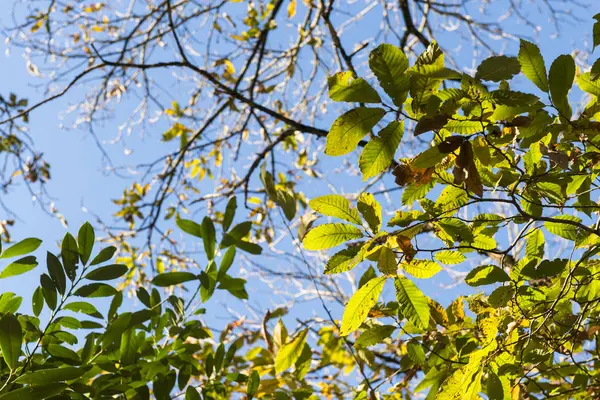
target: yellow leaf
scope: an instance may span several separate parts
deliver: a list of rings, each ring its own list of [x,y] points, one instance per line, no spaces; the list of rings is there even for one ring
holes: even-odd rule
[[[288,18],[290,19],[294,17],[296,13],[296,7],[297,3],[296,0],[291,0],[288,6],[288,10],[287,8],[288,14]]]

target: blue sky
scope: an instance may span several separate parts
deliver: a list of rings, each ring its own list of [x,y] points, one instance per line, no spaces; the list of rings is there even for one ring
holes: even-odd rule
[[[61,116],[70,105],[78,102],[86,87],[76,87],[65,96],[36,110],[30,117],[29,131],[38,150],[42,151],[52,166],[52,178],[47,188],[57,208],[67,219],[70,225],[69,230],[75,234],[80,224],[88,220],[93,223],[93,216],[85,211],[84,207],[108,221],[116,209],[110,200],[120,196],[124,188],[131,184],[132,179],[118,177],[103,170],[103,157],[94,140],[85,129],[61,129]],[[600,11],[600,5],[597,10],[590,10],[589,16],[584,12],[579,14],[586,22],[561,25],[561,35],[552,38],[554,31],[548,22],[540,18],[532,7],[531,14],[543,28],[536,36],[531,36],[531,28],[520,23],[513,18],[505,21],[506,26],[511,30],[536,41],[540,46],[548,67],[556,56],[578,49],[591,50],[591,41],[592,15]],[[17,216],[17,222],[12,232],[14,239],[35,236],[44,240],[43,249],[56,250],[55,244],[67,231],[57,219],[47,215],[21,186],[12,190],[3,200]],[[45,95],[39,90],[44,79],[31,76],[27,71],[21,48],[10,48],[10,56],[3,55],[0,65],[0,73],[4,78],[0,87],[1,94],[13,92],[34,102],[41,100]],[[119,143],[103,145],[115,165],[130,165],[149,160],[165,151],[165,144],[160,142],[160,126],[156,132],[143,138],[136,132]],[[25,304],[29,303],[30,294],[37,285],[41,266],[34,271],[22,276],[0,281],[0,291],[10,290],[25,296]],[[442,45],[453,52],[460,65],[472,67],[472,55],[453,33],[439,39]],[[129,112],[131,105],[125,104],[116,113],[116,118],[96,128],[100,141],[107,141],[116,136],[119,120]],[[440,277],[426,284],[426,293],[441,300],[469,290],[464,284],[452,290],[440,291],[439,284],[448,281],[447,277]],[[365,39],[363,31],[348,29],[342,38],[345,44],[351,45]],[[502,48],[505,54],[512,55],[518,51],[518,42],[514,40],[502,41]],[[490,9],[490,19],[506,11],[503,1]],[[523,76],[516,79],[517,88],[532,89]],[[379,18],[377,12],[367,15],[367,23],[379,24]],[[0,16],[0,27],[11,24],[10,16]],[[341,160],[332,159],[324,161],[330,166],[340,166]],[[343,181],[339,184],[350,189],[357,186],[352,182]],[[326,117],[320,126],[326,128],[330,122]],[[260,288],[250,283],[251,299],[253,289]],[[1,55],[9,47],[3,44]],[[133,150],[131,155],[125,155],[125,150]],[[0,213],[0,218],[11,218]],[[309,196],[317,194],[308,192]],[[330,112],[332,117],[337,113]]]

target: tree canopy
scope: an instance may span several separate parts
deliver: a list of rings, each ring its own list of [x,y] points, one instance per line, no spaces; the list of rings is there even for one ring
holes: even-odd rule
[[[5,190],[21,176],[42,203],[51,169],[23,128],[38,109],[75,91],[81,99],[68,115],[98,142],[108,171],[123,175],[125,168],[114,164],[100,134],[102,122],[118,120],[117,141],[133,133],[149,135],[162,143],[159,158],[127,168],[137,172],[115,203],[114,222],[100,217],[63,236],[59,249],[40,256],[41,239],[11,240],[4,222],[4,245],[0,241],[0,282],[39,275],[28,311],[21,294],[3,284],[0,296],[0,400],[113,398],[142,399],[409,399],[588,399],[600,396],[598,375],[600,319],[600,226],[597,190],[600,167],[600,61],[589,62],[568,49],[554,60],[545,58],[533,39],[519,39],[517,52],[504,54],[495,42],[527,35],[499,19],[491,23],[484,15],[511,7],[509,16],[535,32],[537,22],[520,3],[401,0],[396,3],[266,2],[167,0],[156,2],[70,4],[55,0],[15,6],[15,13],[24,17],[10,30],[12,46],[25,48],[29,73],[49,79],[48,93],[36,102],[0,96],[0,155],[6,158]],[[557,31],[568,12],[569,2],[534,2]],[[443,274],[466,289],[456,297],[442,299],[436,278]],[[468,43],[477,56],[471,70],[451,45]],[[592,52],[600,43],[600,13],[588,22]],[[355,44],[343,33],[354,28]]]

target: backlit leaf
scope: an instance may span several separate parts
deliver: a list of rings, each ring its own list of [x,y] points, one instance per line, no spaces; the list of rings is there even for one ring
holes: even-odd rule
[[[381,276],[370,280],[355,293],[353,294],[345,308],[342,319],[342,323],[340,331],[340,335],[345,336],[359,328],[367,317],[369,312],[373,306],[375,306],[383,289],[387,276]]]
[[[329,97],[335,101],[351,102],[370,103],[380,103],[381,99],[376,91],[362,78],[356,78],[351,71],[336,73],[328,78]]]
[[[321,250],[331,248],[350,240],[358,239],[363,236],[362,231],[358,228],[351,225],[339,223],[334,223],[330,224],[325,224],[312,228],[306,235],[303,240],[304,247],[309,250]]]
[[[371,131],[371,130],[381,119],[385,114],[385,110],[381,108],[372,108],[360,107],[351,110],[342,115],[335,120],[331,127],[326,141],[325,154],[332,156],[339,156],[347,154],[353,151],[357,146],[360,140]]]

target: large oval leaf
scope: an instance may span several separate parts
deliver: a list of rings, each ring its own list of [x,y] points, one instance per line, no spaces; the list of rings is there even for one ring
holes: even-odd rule
[[[315,211],[321,214],[338,218],[360,225],[362,222],[357,210],[351,207],[350,201],[340,195],[325,195],[327,196],[322,196],[312,199],[309,203],[310,207]]]
[[[523,74],[541,90],[545,92],[549,91],[547,75],[544,60],[538,47],[534,44],[525,40],[520,40],[520,49],[518,55],[518,59],[520,63]]]
[[[275,364],[275,370],[278,374],[282,372],[294,365],[299,358],[305,345],[308,332],[308,329],[304,329],[290,341],[282,346],[279,350],[276,357]]]
[[[385,110],[381,108],[372,108],[360,107],[351,110],[342,115],[335,120],[331,127],[326,141],[325,154],[332,156],[339,156],[347,154],[353,151],[364,136],[368,134],[371,130],[385,114]]]
[[[319,250],[331,248],[350,240],[361,238],[363,235],[360,229],[352,225],[339,223],[334,223],[332,224],[326,224],[318,226],[310,230],[305,236],[302,242],[307,250]]]
[[[401,107],[406,99],[410,86],[410,79],[405,73],[409,64],[407,58],[400,48],[390,44],[382,44],[369,53],[369,67],[378,79],[381,86],[388,95],[393,101],[396,106]]]
[[[394,158],[395,153],[399,145],[404,133],[404,126],[403,122],[393,121],[379,132],[379,136],[371,139],[364,148],[359,159],[359,167],[363,175],[363,180],[366,180],[383,172],[390,166]]]
[[[398,276],[394,283],[396,291],[396,295],[402,314],[408,318],[415,326],[422,328],[429,326],[430,310],[427,298],[415,284],[407,278]]]
[[[359,328],[367,317],[370,310],[376,304],[383,289],[387,276],[381,276],[370,280],[359,289],[351,298],[345,308],[340,331],[340,335],[345,336]]]
[[[334,101],[370,103],[380,103],[381,99],[378,94],[364,79],[355,77],[353,73],[349,71],[345,71],[334,74],[328,78],[329,97]]]

